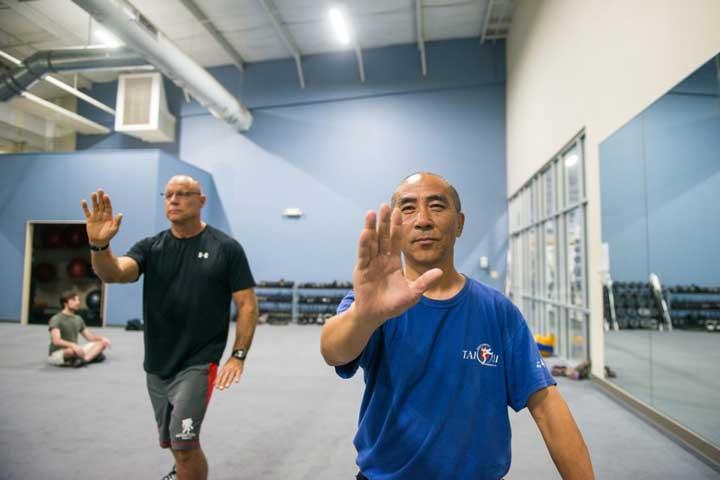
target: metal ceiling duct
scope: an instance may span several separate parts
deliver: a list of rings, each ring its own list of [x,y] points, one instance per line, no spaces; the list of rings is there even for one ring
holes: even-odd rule
[[[119,39],[135,50],[181,88],[186,90],[215,116],[225,121],[240,131],[248,130],[252,122],[252,117],[249,111],[210,74],[176,46],[133,6],[126,0],[72,0],[75,4],[87,11],[94,19],[103,24]]]
[[[117,69],[142,66],[148,66],[148,61],[129,48],[89,47],[80,47],[36,52],[17,66],[7,75],[0,78],[0,101],[5,101],[23,92],[48,73],[76,72],[80,71],[93,70]]]

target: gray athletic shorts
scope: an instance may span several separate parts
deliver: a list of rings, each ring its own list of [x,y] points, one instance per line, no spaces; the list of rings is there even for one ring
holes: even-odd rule
[[[217,364],[208,364],[189,367],[177,373],[174,377],[163,379],[153,374],[147,373],[147,388],[154,411],[158,429],[160,447],[165,448],[171,448],[175,450],[187,450],[199,447],[199,439],[201,426],[212,392],[217,370]]]

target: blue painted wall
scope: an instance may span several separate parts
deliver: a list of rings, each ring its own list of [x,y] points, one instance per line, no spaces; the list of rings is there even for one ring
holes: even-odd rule
[[[213,174],[232,232],[245,245],[257,280],[283,278],[305,281],[350,280],[364,212],[387,200],[402,177],[419,170],[433,170],[445,176],[459,189],[467,216],[465,233],[457,245],[456,261],[461,271],[500,288],[504,279],[507,242],[505,139],[505,44],[480,46],[477,39],[431,43],[427,44],[428,76],[422,78],[416,45],[397,46],[364,51],[366,82],[360,83],[354,52],[302,57],[307,88],[300,89],[294,62],[287,60],[250,64],[242,75],[232,66],[211,69],[213,75],[252,110],[255,122],[248,133],[239,135],[196,103],[179,103],[179,158]],[[301,220],[284,220],[280,214],[285,207],[298,207],[306,213]],[[489,255],[492,268],[501,275],[495,280],[479,268],[479,257]],[[102,139],[91,148],[104,145]]]
[[[720,286],[720,154],[720,85],[713,62],[709,62],[691,76],[602,143],[600,148],[603,240],[610,245],[611,271],[614,281],[647,281],[648,273],[657,273],[664,285],[691,284]]]
[[[176,172],[192,174],[202,181],[208,194],[207,216],[214,219],[216,224],[227,229],[227,221],[221,208],[211,176],[196,167],[185,164],[158,150],[97,150],[72,153],[3,155],[0,161],[0,248],[3,264],[0,274],[0,319],[19,320],[20,316],[25,248],[26,223],[31,220],[80,221],[85,220],[79,203],[82,198],[89,199],[90,193],[101,186],[111,195],[115,212],[123,212],[123,221],[120,231],[112,243],[113,252],[124,254],[134,242],[167,227],[160,192],[168,178]],[[141,317],[141,297],[142,281],[135,284],[109,286],[107,294],[106,324],[124,324],[128,319]]]

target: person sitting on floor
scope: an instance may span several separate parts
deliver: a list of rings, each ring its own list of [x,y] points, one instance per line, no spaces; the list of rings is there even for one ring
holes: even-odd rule
[[[81,366],[91,362],[99,362],[105,359],[103,351],[111,346],[110,340],[105,337],[93,334],[86,326],[82,318],[76,314],[80,306],[79,295],[74,291],[66,291],[61,294],[60,301],[63,310],[52,317],[49,322],[50,340],[48,363],[58,366]],[[82,335],[88,342],[83,345],[78,344],[78,333]]]

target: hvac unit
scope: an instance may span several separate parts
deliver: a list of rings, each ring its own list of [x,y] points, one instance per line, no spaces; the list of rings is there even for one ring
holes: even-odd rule
[[[175,137],[175,117],[168,112],[162,75],[158,73],[136,73],[134,74],[121,74],[118,79],[118,87],[115,122],[115,130],[148,142],[173,142]]]

